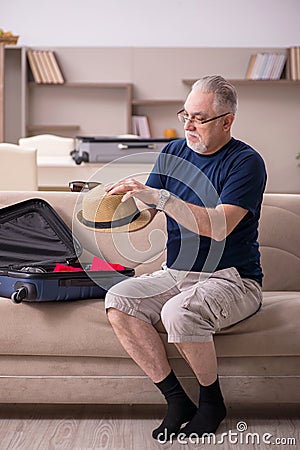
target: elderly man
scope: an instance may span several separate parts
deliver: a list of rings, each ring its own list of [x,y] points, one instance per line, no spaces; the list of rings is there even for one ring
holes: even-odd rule
[[[219,384],[216,355],[213,338],[214,332],[234,324],[256,313],[261,305],[262,274],[257,237],[261,204],[266,182],[266,173],[264,163],[260,155],[247,144],[232,137],[231,130],[237,107],[237,95],[234,86],[220,76],[206,76],[194,84],[178,117],[184,125],[185,139],[172,140],[161,152],[145,185],[133,179],[127,179],[106,187],[109,193],[124,193],[123,201],[133,195],[150,207],[163,212],[167,219],[167,260],[161,271],[127,280],[115,286],[106,295],[106,305],[108,318],[120,342],[131,357],[152,380],[165,397],[167,404],[166,416],[160,426],[153,431],[153,437],[157,439],[174,437],[179,431],[187,436],[215,432],[226,415],[226,409]],[[168,342],[173,343],[192,369],[200,385],[199,405],[195,405],[184,391],[170,365],[162,342],[155,326],[161,319],[168,336]]]

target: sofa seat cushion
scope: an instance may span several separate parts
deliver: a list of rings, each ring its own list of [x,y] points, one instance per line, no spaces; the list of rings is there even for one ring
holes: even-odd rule
[[[1,355],[18,355],[108,357],[129,358],[117,340],[112,329],[107,320],[103,300],[90,300],[69,302],[47,303],[24,303],[17,305],[6,299],[0,298],[0,321]],[[300,305],[300,294],[296,292],[265,292],[262,309],[255,315],[217,334],[215,338],[217,354],[223,357],[255,356],[300,355],[298,321]],[[170,357],[179,357],[174,345],[167,345],[167,350]],[[166,342],[166,335],[161,328],[161,336]]]
[[[115,337],[114,333],[107,320],[104,308],[104,301],[95,299],[66,302],[48,302],[34,303],[26,302],[16,305],[10,300],[0,298],[0,322],[1,354],[22,355],[77,356],[89,356],[96,357],[109,356],[113,357],[121,355],[126,357],[125,353]]]
[[[218,354],[222,356],[269,356],[300,355],[300,331],[298,320],[300,313],[300,292],[276,291],[271,292],[263,292],[263,301],[261,309],[253,316],[233,326],[221,331],[215,338],[216,348]]]

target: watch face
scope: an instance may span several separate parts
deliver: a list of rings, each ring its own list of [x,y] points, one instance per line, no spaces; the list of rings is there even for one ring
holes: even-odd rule
[[[165,190],[161,190],[161,195],[162,199],[167,200],[169,198],[170,194],[169,192]]]
[[[161,189],[159,193],[159,199],[157,207],[158,210],[163,210],[165,206],[166,202],[167,202],[171,195],[169,191],[162,189]]]

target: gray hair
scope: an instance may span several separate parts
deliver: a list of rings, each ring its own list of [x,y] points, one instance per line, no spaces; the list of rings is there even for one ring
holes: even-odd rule
[[[237,92],[234,86],[222,77],[222,76],[217,75],[213,76],[205,76],[200,79],[193,84],[192,90],[198,89],[205,93],[214,93],[215,95],[214,105],[216,112],[220,110],[225,108],[229,112],[235,114],[237,110]]]

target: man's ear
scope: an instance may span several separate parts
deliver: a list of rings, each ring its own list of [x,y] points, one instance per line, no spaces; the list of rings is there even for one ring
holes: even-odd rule
[[[235,118],[234,114],[231,114],[231,113],[227,115],[223,118],[223,127],[224,131],[229,131],[233,123]]]

